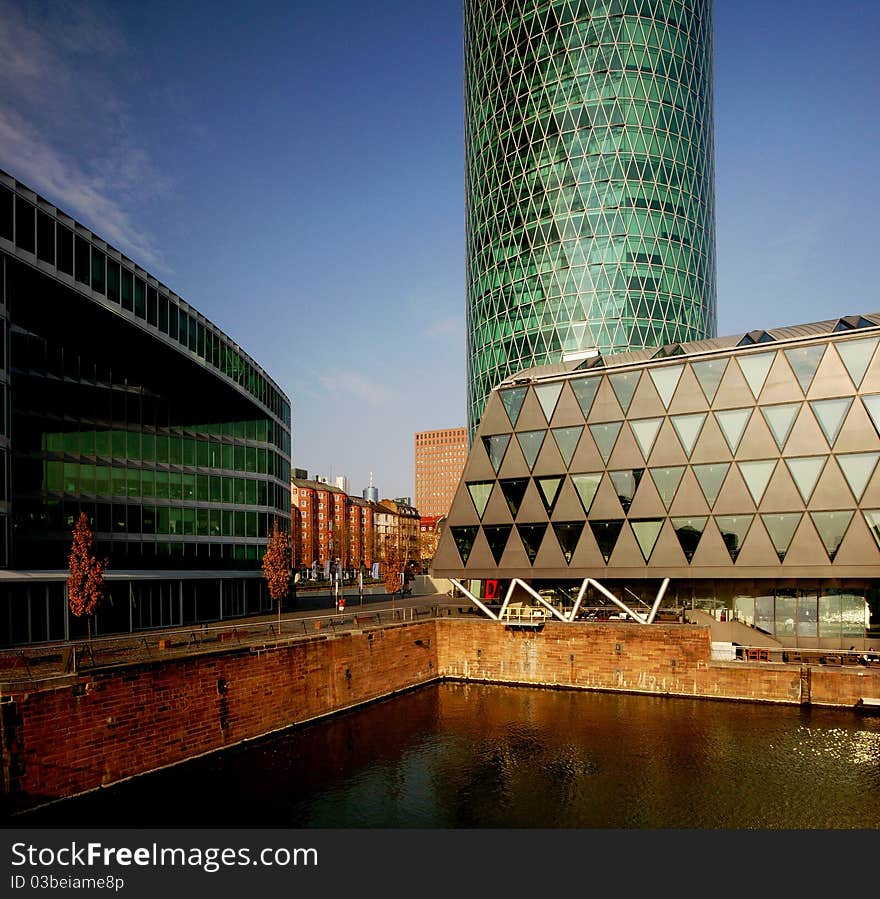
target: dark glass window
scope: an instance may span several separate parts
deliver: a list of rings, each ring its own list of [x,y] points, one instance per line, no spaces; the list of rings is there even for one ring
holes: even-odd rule
[[[198,323],[197,328],[197,353],[201,358],[205,358],[205,329],[203,324]]]
[[[57,224],[57,268],[64,273],[72,276],[74,271],[73,264],[73,232],[69,229],[59,224]]]
[[[178,340],[178,329],[179,311],[177,305],[169,300],[169,317],[168,334],[171,339]]]
[[[158,320],[157,303],[157,293],[156,289],[152,287],[148,287],[147,292],[147,312],[146,317],[149,324],[156,326]]]
[[[121,300],[123,308],[129,311],[133,311],[133,286],[134,278],[132,273],[126,269],[122,269],[121,276]]]
[[[13,192],[4,186],[0,186],[0,237],[4,238],[10,241],[13,241],[13,214],[14,196]]]
[[[192,351],[196,351],[197,347],[197,323],[195,318],[189,315],[188,324],[188,346]]]
[[[105,265],[106,259],[105,254],[93,247],[92,250],[92,278],[91,285],[93,290],[101,294],[105,293]]]
[[[169,304],[166,296],[159,294],[158,299],[158,328],[164,333],[168,333],[168,324],[169,312],[168,308]]]
[[[87,285],[90,283],[90,244],[82,237],[76,236],[75,241],[75,276],[77,281]]]
[[[54,265],[55,261],[55,222],[53,218],[41,210],[37,210],[37,254],[39,259],[46,262]]]
[[[16,245],[21,249],[33,253],[35,249],[35,207],[21,197],[16,196],[16,218],[15,229]]]
[[[146,283],[140,279],[135,278],[134,303],[134,309],[135,315],[143,319],[146,317]]]
[[[107,298],[112,301],[119,302],[120,264],[114,260],[107,259]]]
[[[187,346],[188,334],[189,316],[182,310],[178,309],[179,327],[178,340],[182,345]]]

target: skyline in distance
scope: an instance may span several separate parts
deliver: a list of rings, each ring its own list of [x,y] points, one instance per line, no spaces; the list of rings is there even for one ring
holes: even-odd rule
[[[382,497],[414,495],[413,434],[466,423],[462,25],[460,3],[442,3],[425,10],[391,0],[364,7],[346,1],[327,10],[298,3],[263,5],[255,18],[252,7],[237,3],[175,5],[16,3],[0,0],[0,166],[114,245],[211,319],[259,363],[289,396],[292,406],[292,466],[328,476],[347,475],[357,497],[372,477]],[[872,166],[878,89],[873,60],[880,35],[880,10],[845,0],[829,15],[824,3],[748,2],[715,6],[715,124],[719,335],[878,309],[869,291],[878,187]]]

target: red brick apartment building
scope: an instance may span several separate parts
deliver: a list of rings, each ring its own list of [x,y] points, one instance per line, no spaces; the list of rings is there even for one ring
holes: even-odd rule
[[[346,495],[339,487],[318,481],[294,478],[291,483],[293,564],[296,569],[307,569],[315,565],[320,573],[328,561],[340,560],[343,568],[371,567],[374,554],[373,503]]]
[[[461,427],[415,433],[415,505],[422,516],[444,516],[448,514],[467,459],[467,428]]]

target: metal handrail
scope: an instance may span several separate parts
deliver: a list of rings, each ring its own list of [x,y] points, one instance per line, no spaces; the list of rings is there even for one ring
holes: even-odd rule
[[[234,648],[249,646],[274,645],[325,636],[328,630],[333,633],[361,630],[365,627],[403,624],[440,617],[439,605],[374,609],[356,606],[344,612],[286,618],[237,619],[210,625],[191,626],[80,640],[60,641],[32,646],[0,649],[0,694],[7,687],[64,679],[73,675],[141,661],[179,657],[215,650],[227,642]]]

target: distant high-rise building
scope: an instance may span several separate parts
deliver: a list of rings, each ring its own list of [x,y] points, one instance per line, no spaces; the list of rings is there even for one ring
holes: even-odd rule
[[[371,471],[370,476],[370,485],[362,490],[362,498],[368,501],[378,503],[379,501],[379,489],[373,485],[373,474]]]
[[[350,494],[350,481],[348,477],[340,475],[335,478],[335,486],[342,490],[346,495]]]
[[[492,388],[515,372],[598,350],[602,355],[701,339],[716,334],[716,278],[713,115],[712,0],[582,0],[464,0],[468,425],[472,437]]]
[[[422,516],[445,516],[449,510],[467,458],[467,429],[463,427],[415,433],[415,506]]]

